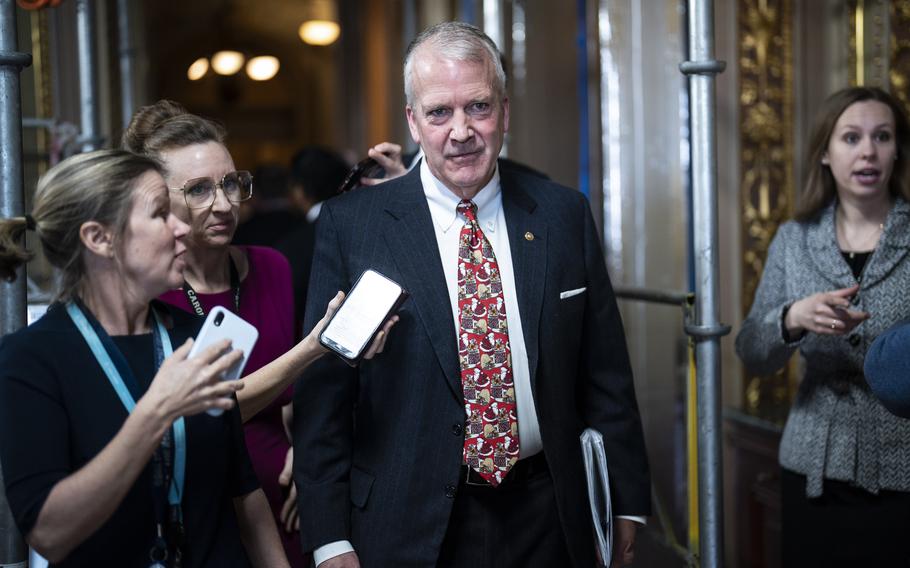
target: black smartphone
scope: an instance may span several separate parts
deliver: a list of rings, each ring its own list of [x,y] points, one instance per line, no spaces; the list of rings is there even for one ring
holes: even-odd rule
[[[384,173],[384,169],[372,158],[368,157],[357,163],[349,172],[344,180],[339,187],[338,193],[344,193],[361,185],[360,180],[364,177],[379,177]]]

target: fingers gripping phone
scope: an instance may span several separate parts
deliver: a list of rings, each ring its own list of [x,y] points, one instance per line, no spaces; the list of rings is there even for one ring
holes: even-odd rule
[[[366,177],[378,177],[384,169],[372,158],[368,157],[357,163],[348,173],[346,177],[339,187],[338,193],[343,193],[351,190],[361,185],[361,178]]]
[[[222,380],[235,380],[240,378],[247,361],[258,338],[258,330],[252,325],[223,307],[217,306],[209,312],[196,338],[188,356],[191,359],[218,341],[225,339],[231,340],[231,349],[243,351],[243,358],[227,369],[222,376]],[[206,411],[210,416],[217,416],[222,414],[223,410],[219,408],[213,408]]]
[[[394,281],[374,270],[368,269],[360,276],[320,335],[320,343],[337,354],[350,365],[355,365],[360,361],[378,332],[385,323],[397,310],[409,295],[407,291]]]

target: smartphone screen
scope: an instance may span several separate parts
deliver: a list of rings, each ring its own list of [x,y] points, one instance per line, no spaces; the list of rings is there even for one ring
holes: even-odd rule
[[[322,342],[348,359],[356,359],[367,347],[374,334],[385,321],[403,293],[401,286],[375,271],[366,270],[346,297],[344,302],[321,335]]]

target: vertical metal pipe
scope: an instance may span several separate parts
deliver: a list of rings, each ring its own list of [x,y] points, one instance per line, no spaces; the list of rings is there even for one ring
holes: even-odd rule
[[[462,0],[459,4],[459,19],[464,22],[474,24],[476,24],[475,9],[475,0]]]
[[[99,124],[97,106],[99,104],[96,67],[97,53],[95,42],[95,9],[93,0],[76,0],[77,22],[77,44],[79,68],[80,94],[80,107],[82,151],[86,152],[94,150],[100,147]]]
[[[402,35],[402,52],[416,36],[418,32],[417,25],[417,11],[416,0],[405,0],[402,12],[403,16]]]
[[[713,0],[689,0],[689,61],[681,64],[681,70],[689,76],[691,114],[692,158],[696,312],[694,325],[687,328],[688,333],[696,337],[698,445],[700,564],[702,568],[720,568],[723,564],[724,553],[723,532],[723,499],[721,429],[720,337],[729,332],[729,327],[719,324],[719,274],[715,118],[715,74],[723,70],[723,63],[714,60]]]
[[[15,0],[0,0],[0,217],[6,218],[24,215],[24,204],[22,163],[22,124],[19,75],[23,67],[30,65],[32,56],[17,52],[17,29]],[[12,283],[0,281],[0,336],[10,333],[24,326],[26,322],[26,295],[27,287],[24,270],[20,269],[19,279]],[[18,531],[9,508],[2,482],[0,477],[0,566],[24,566],[27,559],[27,549]]]
[[[589,94],[588,73],[587,16],[587,0],[576,0],[576,93],[579,112],[578,123],[579,128],[578,185],[577,189],[590,199],[590,154]]]
[[[483,0],[482,4],[483,14],[483,30],[494,43],[501,54],[505,54],[505,32],[503,12],[503,0]],[[504,157],[508,157],[509,143],[507,136],[501,148],[500,156]]]
[[[502,53],[504,49],[504,25],[502,13],[502,0],[483,0],[483,30],[497,46]]]
[[[120,89],[122,125],[124,130],[132,118],[135,103],[134,90],[133,68],[136,50],[133,44],[133,34],[131,30],[131,23],[130,0],[117,0],[118,33],[120,77],[121,89]]]

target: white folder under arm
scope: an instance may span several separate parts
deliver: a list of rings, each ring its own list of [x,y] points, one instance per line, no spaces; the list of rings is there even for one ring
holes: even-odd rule
[[[613,519],[607,459],[601,434],[593,428],[588,428],[581,435],[581,443],[585,468],[588,493],[597,541],[597,545],[604,566],[609,566],[612,557],[613,537]]]

